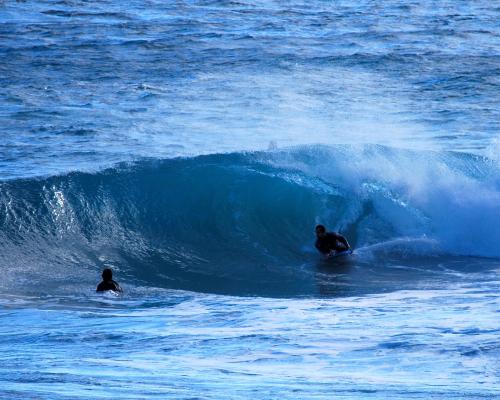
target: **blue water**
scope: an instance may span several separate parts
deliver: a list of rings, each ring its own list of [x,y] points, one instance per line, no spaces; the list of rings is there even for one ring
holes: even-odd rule
[[[252,1],[32,1],[0,3],[0,355],[0,399],[170,398],[175,399],[334,399],[491,399],[500,396],[499,290],[500,286],[500,7],[493,2],[369,1]],[[356,251],[348,258],[325,261],[314,251],[314,224],[319,222],[346,235]],[[95,294],[101,271],[109,266],[124,289],[122,297]]]

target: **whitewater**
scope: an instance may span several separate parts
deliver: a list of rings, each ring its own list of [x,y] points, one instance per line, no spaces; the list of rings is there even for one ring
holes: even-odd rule
[[[144,2],[39,0],[0,3],[0,360],[0,398],[11,399],[332,399],[492,399],[500,396],[499,339],[500,239],[500,9],[492,2],[368,1],[222,1]],[[314,247],[314,226],[319,223],[346,236],[355,250],[349,258],[324,261]],[[125,293],[120,297],[94,293],[103,268],[111,268]]]

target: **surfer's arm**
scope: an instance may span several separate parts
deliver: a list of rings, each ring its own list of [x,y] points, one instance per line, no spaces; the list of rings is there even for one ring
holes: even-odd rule
[[[117,282],[113,281],[113,283],[115,287],[115,291],[120,292],[118,293],[123,293],[123,291],[119,284]]]
[[[323,255],[327,258],[330,252],[329,251],[325,249],[325,247],[321,242],[320,240],[317,240],[315,244],[316,249]]]
[[[350,249],[350,246],[346,238],[341,235],[338,235],[338,238],[337,238],[339,242],[343,244],[346,248],[346,250]]]

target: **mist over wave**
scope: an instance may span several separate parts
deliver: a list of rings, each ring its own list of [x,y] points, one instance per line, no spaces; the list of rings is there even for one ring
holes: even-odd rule
[[[283,146],[323,143],[327,145],[373,143],[423,149],[447,149],[485,155],[499,133],[498,93],[499,59],[495,44],[498,40],[498,10],[493,3],[481,1],[470,4],[417,2],[402,5],[397,1],[379,3],[342,1],[336,5],[320,1],[298,2],[228,2],[198,1],[179,3],[156,1],[146,3],[134,0],[127,2],[10,2],[2,8],[0,63],[3,89],[0,95],[0,110],[3,120],[0,147],[0,178],[13,179],[101,168],[140,157],[171,158],[215,153],[264,150],[271,139]]]
[[[499,257],[499,227],[491,222],[500,215],[500,182],[498,165],[489,159],[460,153],[420,152],[371,145],[367,146],[310,146],[263,152],[226,154],[163,160],[146,160],[125,164],[93,174],[80,172],[45,178],[9,181],[1,184],[1,262],[4,267],[2,286],[21,287],[35,282],[48,290],[79,282],[93,283],[101,268],[109,265],[119,272],[121,279],[133,284],[209,292],[289,294],[306,290],[311,271],[320,258],[314,249],[313,225],[320,222],[346,235],[357,250],[356,263],[370,262],[383,268],[382,261],[396,257],[460,256]]]

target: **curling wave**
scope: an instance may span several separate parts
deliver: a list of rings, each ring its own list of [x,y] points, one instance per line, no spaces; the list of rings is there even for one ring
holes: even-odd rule
[[[0,184],[0,260],[3,271],[2,288],[19,287],[34,282],[48,290],[73,282],[95,283],[96,272],[106,265],[120,271],[121,280],[138,285],[238,294],[289,293],[300,292],[311,266],[319,259],[312,246],[314,224],[320,222],[347,235],[362,259],[379,251],[380,243],[387,243],[384,254],[411,250],[422,255],[445,253],[460,256],[500,257],[500,227],[493,222],[500,216],[500,177],[498,165],[489,159],[458,153],[418,152],[371,145],[367,146],[311,146],[266,152],[224,154],[165,160],[144,160],[95,173],[73,173],[45,178],[8,181]]]

